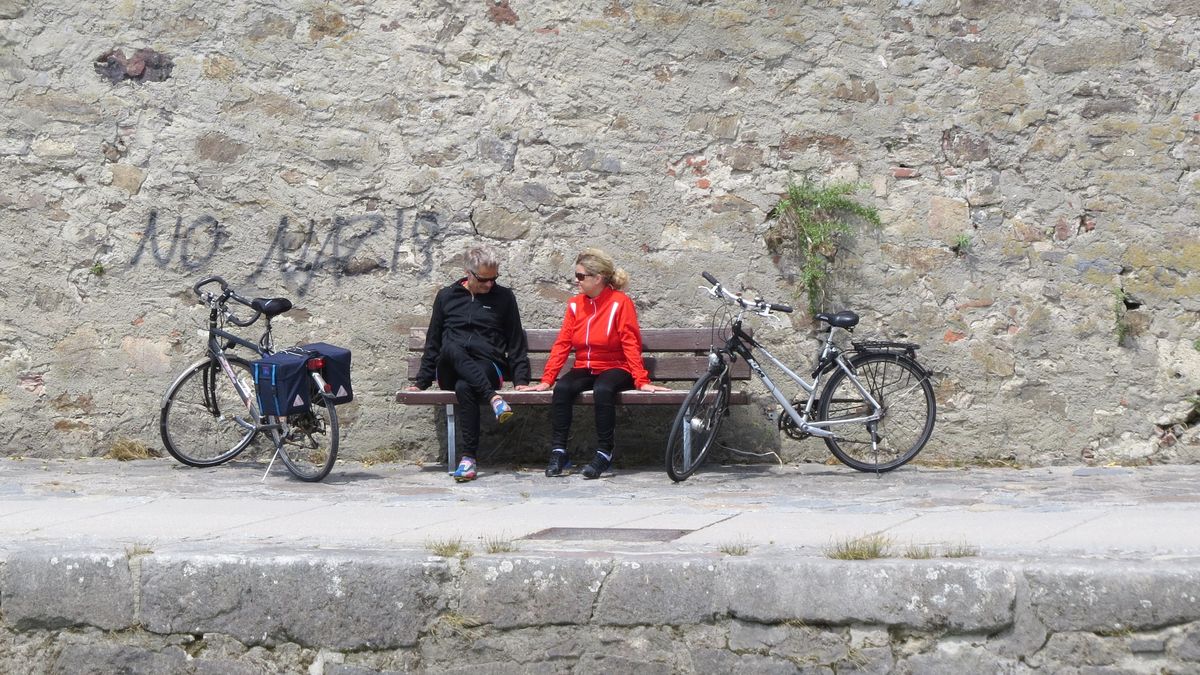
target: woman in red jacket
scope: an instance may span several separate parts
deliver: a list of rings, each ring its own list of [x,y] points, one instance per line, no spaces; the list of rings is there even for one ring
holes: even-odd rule
[[[569,300],[560,332],[553,346],[540,383],[529,386],[533,390],[545,390],[553,387],[551,458],[545,472],[547,477],[560,476],[571,465],[566,448],[575,398],[583,391],[593,390],[598,446],[595,457],[582,471],[584,478],[597,479],[610,468],[613,454],[617,393],[634,388],[645,391],[666,391],[670,389],[650,383],[641,354],[641,336],[633,301],[621,291],[628,285],[629,276],[624,270],[616,268],[612,259],[599,249],[586,249],[576,258],[575,277],[581,293]],[[555,382],[571,351],[575,353],[574,367]]]

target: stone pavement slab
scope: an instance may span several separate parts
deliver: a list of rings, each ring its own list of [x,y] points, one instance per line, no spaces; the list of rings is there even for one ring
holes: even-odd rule
[[[457,485],[437,466],[339,464],[324,483],[296,482],[278,465],[264,480],[261,462],[236,462],[210,469],[189,468],[165,459],[133,461],[0,459],[0,552],[47,546],[78,548],[144,547],[163,552],[201,548],[207,551],[393,549],[422,550],[432,543],[459,539],[478,550],[485,542],[512,541],[518,550],[696,553],[741,544],[755,550],[820,555],[834,543],[869,534],[884,534],[896,545],[962,546],[984,557],[1095,557],[1138,559],[1200,557],[1200,467],[1059,467],[1032,469],[939,469],[913,466],[878,476],[825,465],[705,467],[684,484],[673,484],[661,470],[624,470],[594,482],[576,475],[548,480],[536,469],[486,467],[477,481]],[[680,530],[667,541],[635,540],[617,530]],[[577,528],[571,537],[521,539],[553,528]]]

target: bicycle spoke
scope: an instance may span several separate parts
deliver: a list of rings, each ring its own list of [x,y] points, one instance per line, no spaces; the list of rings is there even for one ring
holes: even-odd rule
[[[255,432],[243,400],[226,374],[210,362],[195,366],[177,381],[168,394],[160,416],[160,431],[165,448],[179,461],[194,466],[213,466],[227,461],[242,451],[253,439]],[[249,365],[239,360],[230,360],[230,365],[239,381],[249,381]]]
[[[859,359],[855,364],[855,375],[880,406],[880,418],[875,422],[877,439],[873,447],[870,429],[867,424],[830,425],[836,437],[825,441],[836,457],[851,467],[866,471],[887,471],[904,464],[920,451],[932,431],[933,417],[933,398],[928,379],[917,366],[890,355],[878,354]],[[872,408],[849,377],[837,372],[822,395],[821,416],[823,420],[849,419],[871,416]]]
[[[338,424],[335,407],[330,403],[323,406],[314,403],[308,410],[288,417],[289,433],[280,440],[279,453],[286,466],[296,477],[306,481],[318,481],[325,477],[331,469],[336,459],[338,443]]]
[[[714,444],[728,402],[729,384],[726,372],[719,375],[706,374],[695,384],[677,415],[668,439],[666,462],[668,475],[677,482],[684,480],[702,464]]]

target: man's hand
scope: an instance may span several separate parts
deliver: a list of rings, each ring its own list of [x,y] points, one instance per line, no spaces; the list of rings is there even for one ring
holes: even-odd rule
[[[410,392],[421,391],[421,388],[416,385],[409,385],[405,390]]]
[[[515,388],[519,391],[544,391],[550,389],[551,385],[541,382],[533,384],[519,385]]]
[[[640,391],[654,392],[658,392],[673,391],[671,388],[663,386],[652,384],[654,383],[648,383],[639,387]]]

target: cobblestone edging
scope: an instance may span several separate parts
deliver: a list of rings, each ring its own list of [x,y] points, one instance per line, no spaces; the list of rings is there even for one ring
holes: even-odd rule
[[[697,555],[509,554],[447,559],[410,552],[315,553],[299,555],[202,555],[25,551],[9,554],[0,577],[0,672],[273,672],[354,673],[420,670],[506,672],[719,672],[750,668],[755,672],[1081,672],[1200,672],[1200,562],[1190,560],[1139,563],[1106,561],[888,560],[859,562],[763,555],[742,558]]]

